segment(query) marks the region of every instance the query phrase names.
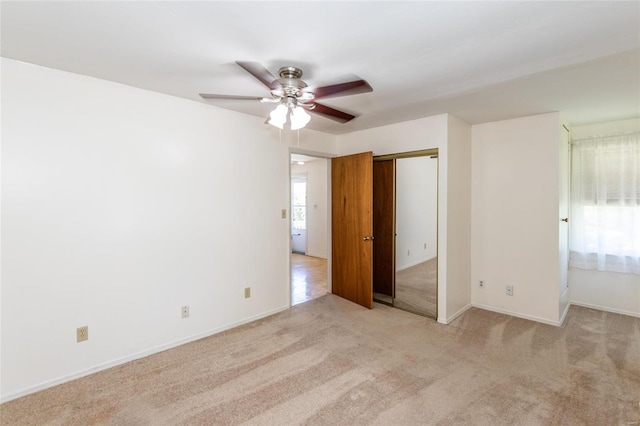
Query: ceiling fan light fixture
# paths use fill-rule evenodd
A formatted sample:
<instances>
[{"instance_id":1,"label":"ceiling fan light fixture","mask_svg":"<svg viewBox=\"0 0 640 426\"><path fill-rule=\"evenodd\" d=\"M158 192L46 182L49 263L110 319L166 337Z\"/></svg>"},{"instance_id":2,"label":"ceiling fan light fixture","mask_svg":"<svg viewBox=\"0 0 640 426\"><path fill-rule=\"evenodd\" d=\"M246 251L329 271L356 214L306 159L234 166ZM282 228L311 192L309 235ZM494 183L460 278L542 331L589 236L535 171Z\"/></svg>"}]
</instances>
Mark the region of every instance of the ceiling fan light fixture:
<instances>
[{"instance_id":1,"label":"ceiling fan light fixture","mask_svg":"<svg viewBox=\"0 0 640 426\"><path fill-rule=\"evenodd\" d=\"M297 105L292 111L290 116L291 126L291 130L298 130L305 127L311 119L310 115L301 107Z\"/></svg>"},{"instance_id":2,"label":"ceiling fan light fixture","mask_svg":"<svg viewBox=\"0 0 640 426\"><path fill-rule=\"evenodd\" d=\"M280 103L270 114L270 119L268 123L283 130L283 125L285 124L287 117L288 112L288 108L284 105Z\"/></svg>"}]
</instances>

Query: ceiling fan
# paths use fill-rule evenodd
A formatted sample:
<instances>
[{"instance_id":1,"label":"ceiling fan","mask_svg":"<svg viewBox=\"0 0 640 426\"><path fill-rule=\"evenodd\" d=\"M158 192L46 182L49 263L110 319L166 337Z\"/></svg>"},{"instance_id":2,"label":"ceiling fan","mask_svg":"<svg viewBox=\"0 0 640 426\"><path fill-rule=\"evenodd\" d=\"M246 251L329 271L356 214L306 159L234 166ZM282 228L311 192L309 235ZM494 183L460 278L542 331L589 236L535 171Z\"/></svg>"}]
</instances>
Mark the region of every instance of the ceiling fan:
<instances>
[{"instance_id":1,"label":"ceiling fan","mask_svg":"<svg viewBox=\"0 0 640 426\"><path fill-rule=\"evenodd\" d=\"M306 110L341 123L345 123L357 117L317 102L315 100L322 98L342 96L371 92L373 88L364 80L357 80L320 87L313 89L305 90L308 86L301 78L303 74L302 70L296 67L288 66L280 68L278 72L279 78L274 77L264 66L255 62L236 61L236 63L252 75L270 89L271 97L240 96L219 94L199 94L203 99L256 100L265 103L277 103L278 105L270 114L269 123L281 129L289 116L291 124L291 129L296 130L303 127L311 120Z\"/></svg>"}]
</instances>

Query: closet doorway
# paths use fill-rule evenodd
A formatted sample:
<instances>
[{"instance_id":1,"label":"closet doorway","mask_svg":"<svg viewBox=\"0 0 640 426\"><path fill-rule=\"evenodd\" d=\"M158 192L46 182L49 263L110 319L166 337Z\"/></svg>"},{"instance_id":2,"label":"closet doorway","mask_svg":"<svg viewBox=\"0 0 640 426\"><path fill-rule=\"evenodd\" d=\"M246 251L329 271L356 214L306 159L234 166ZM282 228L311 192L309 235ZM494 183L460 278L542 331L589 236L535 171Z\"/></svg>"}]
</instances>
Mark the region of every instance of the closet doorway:
<instances>
[{"instance_id":1,"label":"closet doorway","mask_svg":"<svg viewBox=\"0 0 640 426\"><path fill-rule=\"evenodd\" d=\"M438 181L438 150L434 149L421 151L374 157L374 194L373 223L375 240L374 244L373 263L374 277L373 282L374 300L420 315L437 319L437 221L438 201L437 195Z\"/></svg>"},{"instance_id":2,"label":"closet doorway","mask_svg":"<svg viewBox=\"0 0 640 426\"><path fill-rule=\"evenodd\" d=\"M291 269L291 305L299 304L326 295L328 287L328 189L328 159L320 157L291 153L290 179L291 183L290 201Z\"/></svg>"}]
</instances>

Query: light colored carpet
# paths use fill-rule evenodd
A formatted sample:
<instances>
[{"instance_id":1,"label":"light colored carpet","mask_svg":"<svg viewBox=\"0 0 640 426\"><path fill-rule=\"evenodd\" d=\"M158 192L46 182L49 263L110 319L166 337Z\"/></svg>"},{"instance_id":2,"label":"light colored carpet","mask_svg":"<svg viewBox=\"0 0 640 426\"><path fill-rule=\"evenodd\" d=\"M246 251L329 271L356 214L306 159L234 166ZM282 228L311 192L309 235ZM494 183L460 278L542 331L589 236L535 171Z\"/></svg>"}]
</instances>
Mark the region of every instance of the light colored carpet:
<instances>
[{"instance_id":1,"label":"light colored carpet","mask_svg":"<svg viewBox=\"0 0 640 426\"><path fill-rule=\"evenodd\" d=\"M437 314L437 258L434 258L419 264L396 272L396 296L393 302L394 307L425 316L436 318Z\"/></svg>"},{"instance_id":2,"label":"light colored carpet","mask_svg":"<svg viewBox=\"0 0 640 426\"><path fill-rule=\"evenodd\" d=\"M333 295L326 295L265 319L1 405L2 425L77 425L98 424L121 425L221 425L241 424L262 425L415 425L419 424L530 425L627 425L640 420L640 319L573 306L563 327L555 327L472 308L447 327L426 318L378 304L371 311Z\"/></svg>"}]
</instances>

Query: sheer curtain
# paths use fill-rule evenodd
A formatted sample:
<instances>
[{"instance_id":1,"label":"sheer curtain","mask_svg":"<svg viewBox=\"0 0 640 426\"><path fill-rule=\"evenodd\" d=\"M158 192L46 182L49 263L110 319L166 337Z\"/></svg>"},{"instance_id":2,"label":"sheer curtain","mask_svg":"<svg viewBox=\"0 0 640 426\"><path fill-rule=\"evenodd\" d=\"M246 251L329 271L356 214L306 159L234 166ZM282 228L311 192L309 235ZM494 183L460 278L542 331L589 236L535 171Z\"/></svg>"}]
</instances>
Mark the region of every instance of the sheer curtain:
<instances>
[{"instance_id":1,"label":"sheer curtain","mask_svg":"<svg viewBox=\"0 0 640 426\"><path fill-rule=\"evenodd\" d=\"M578 140L573 141L572 154L571 195L570 266L585 269L640 274L640 133L627 134Z\"/></svg>"}]
</instances>

